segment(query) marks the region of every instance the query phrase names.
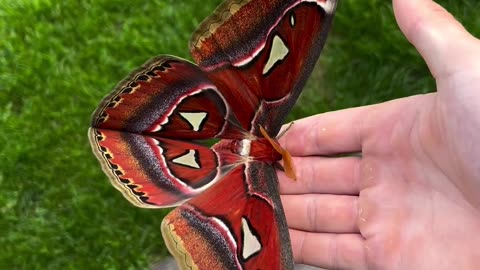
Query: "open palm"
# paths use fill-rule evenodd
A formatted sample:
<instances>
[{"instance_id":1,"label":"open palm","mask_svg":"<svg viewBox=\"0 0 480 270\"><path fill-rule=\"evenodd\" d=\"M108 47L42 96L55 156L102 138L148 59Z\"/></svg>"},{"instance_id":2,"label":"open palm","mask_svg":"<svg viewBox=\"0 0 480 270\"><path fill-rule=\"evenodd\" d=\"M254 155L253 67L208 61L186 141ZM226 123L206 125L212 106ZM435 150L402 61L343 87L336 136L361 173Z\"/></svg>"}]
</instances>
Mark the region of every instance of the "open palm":
<instances>
[{"instance_id":1,"label":"open palm","mask_svg":"<svg viewBox=\"0 0 480 270\"><path fill-rule=\"evenodd\" d=\"M437 93L400 99L381 104L323 114L297 121L280 141L292 153L296 165L298 182L293 182L280 175L282 198L289 226L295 258L298 262L334 269L476 269L480 261L480 120L480 41L471 36L444 10L430 0L394 0L395 13L401 29L423 56L437 82ZM361 156L326 158L328 154L362 152Z\"/></svg>"}]
</instances>

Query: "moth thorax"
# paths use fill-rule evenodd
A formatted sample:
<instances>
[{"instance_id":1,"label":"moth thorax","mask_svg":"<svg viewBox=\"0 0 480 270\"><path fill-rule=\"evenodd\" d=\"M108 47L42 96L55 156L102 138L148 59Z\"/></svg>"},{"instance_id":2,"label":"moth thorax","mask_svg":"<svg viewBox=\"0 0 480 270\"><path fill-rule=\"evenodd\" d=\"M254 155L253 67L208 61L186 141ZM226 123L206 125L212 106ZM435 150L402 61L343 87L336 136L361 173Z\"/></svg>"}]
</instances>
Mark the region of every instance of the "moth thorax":
<instances>
[{"instance_id":1,"label":"moth thorax","mask_svg":"<svg viewBox=\"0 0 480 270\"><path fill-rule=\"evenodd\" d=\"M252 141L247 139L243 139L243 140L238 141L237 149L236 150L239 155L244 156L248 156L250 155L251 145Z\"/></svg>"},{"instance_id":2,"label":"moth thorax","mask_svg":"<svg viewBox=\"0 0 480 270\"><path fill-rule=\"evenodd\" d=\"M239 155L244 157L248 157L252 159L272 163L274 163L282 159L282 155L274 149L269 141L263 138L258 138L254 140L245 139L232 141L230 147L231 147L231 151Z\"/></svg>"}]
</instances>

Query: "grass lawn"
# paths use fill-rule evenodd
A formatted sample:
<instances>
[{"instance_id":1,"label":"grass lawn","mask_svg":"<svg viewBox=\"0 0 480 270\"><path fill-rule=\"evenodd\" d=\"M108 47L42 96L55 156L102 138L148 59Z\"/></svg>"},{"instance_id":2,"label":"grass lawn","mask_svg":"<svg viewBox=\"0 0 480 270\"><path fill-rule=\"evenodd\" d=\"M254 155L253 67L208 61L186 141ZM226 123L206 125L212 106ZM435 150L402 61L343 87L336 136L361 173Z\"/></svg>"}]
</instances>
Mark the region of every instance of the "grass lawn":
<instances>
[{"instance_id":1,"label":"grass lawn","mask_svg":"<svg viewBox=\"0 0 480 270\"><path fill-rule=\"evenodd\" d=\"M130 1L104 0L55 1L51 0L0 0L0 131L0 269L133 269L146 268L152 262L166 255L159 228L162 218L166 211L137 209L132 206L110 185L90 151L86 134L92 112L102 97L133 69L157 54L171 54L189 58L187 45L190 35L197 25L221 1L171 0ZM400 33L395 23L389 1L378 0L350 1L345 0L340 3L329 40L319 65L291 116L294 119L326 111L374 103L405 96L424 93L434 90L434 84L422 60ZM473 32L480 36L480 2L476 0L443 0L442 4L450 10Z\"/></svg>"}]
</instances>

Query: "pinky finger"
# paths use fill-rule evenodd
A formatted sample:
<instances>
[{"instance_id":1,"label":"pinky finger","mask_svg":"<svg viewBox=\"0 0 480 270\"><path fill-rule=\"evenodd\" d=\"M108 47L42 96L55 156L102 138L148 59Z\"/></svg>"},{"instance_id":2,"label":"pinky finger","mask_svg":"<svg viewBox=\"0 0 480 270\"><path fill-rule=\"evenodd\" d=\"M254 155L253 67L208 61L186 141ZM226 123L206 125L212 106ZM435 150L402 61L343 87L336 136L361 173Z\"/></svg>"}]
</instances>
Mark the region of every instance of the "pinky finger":
<instances>
[{"instance_id":1,"label":"pinky finger","mask_svg":"<svg viewBox=\"0 0 480 270\"><path fill-rule=\"evenodd\" d=\"M321 233L314 233L290 229L290 234L293 252L296 263L310 265L330 269L336 269L341 270L354 269L359 270L368 269L365 258L364 239L360 234L343 234Z\"/></svg>"}]
</instances>

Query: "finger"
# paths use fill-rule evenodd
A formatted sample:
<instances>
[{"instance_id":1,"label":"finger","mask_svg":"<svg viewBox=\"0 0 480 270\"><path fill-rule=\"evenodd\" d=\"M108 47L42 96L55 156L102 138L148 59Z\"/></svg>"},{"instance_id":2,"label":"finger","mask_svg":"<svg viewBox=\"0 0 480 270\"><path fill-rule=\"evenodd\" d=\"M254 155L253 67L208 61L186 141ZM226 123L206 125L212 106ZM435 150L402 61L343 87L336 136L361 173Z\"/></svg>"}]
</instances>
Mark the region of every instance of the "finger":
<instances>
[{"instance_id":1,"label":"finger","mask_svg":"<svg viewBox=\"0 0 480 270\"><path fill-rule=\"evenodd\" d=\"M293 181L283 173L278 174L280 185L280 193L285 194L327 193L332 194L357 195L360 190L360 182L359 175L361 158L357 157L327 158L328 157L294 157L295 173L298 181Z\"/></svg>"},{"instance_id":2,"label":"finger","mask_svg":"<svg viewBox=\"0 0 480 270\"><path fill-rule=\"evenodd\" d=\"M478 66L478 61L471 57L464 56L480 55L479 44L478 40L471 36L457 20L441 6L430 0L393 0L395 14L399 25L402 31L410 42L416 47L425 60L430 70L435 78L447 76L459 70L472 65Z\"/></svg>"},{"instance_id":3,"label":"finger","mask_svg":"<svg viewBox=\"0 0 480 270\"><path fill-rule=\"evenodd\" d=\"M365 259L364 239L358 234L340 234L318 233L312 233L290 229L290 234L294 258L297 263L312 265L329 269L354 269L359 270L368 269Z\"/></svg>"},{"instance_id":4,"label":"finger","mask_svg":"<svg viewBox=\"0 0 480 270\"><path fill-rule=\"evenodd\" d=\"M295 121L284 135L279 140L283 147L285 148L294 156L327 155L342 153L361 152L361 146L360 125L362 118L372 106L365 106L356 108L348 109L320 114Z\"/></svg>"},{"instance_id":5,"label":"finger","mask_svg":"<svg viewBox=\"0 0 480 270\"><path fill-rule=\"evenodd\" d=\"M312 232L347 233L358 233L359 231L357 224L358 216L358 196L309 194L307 195L285 195L281 196L282 203L287 221L289 227L294 229Z\"/></svg>"}]
</instances>

